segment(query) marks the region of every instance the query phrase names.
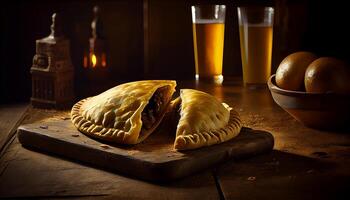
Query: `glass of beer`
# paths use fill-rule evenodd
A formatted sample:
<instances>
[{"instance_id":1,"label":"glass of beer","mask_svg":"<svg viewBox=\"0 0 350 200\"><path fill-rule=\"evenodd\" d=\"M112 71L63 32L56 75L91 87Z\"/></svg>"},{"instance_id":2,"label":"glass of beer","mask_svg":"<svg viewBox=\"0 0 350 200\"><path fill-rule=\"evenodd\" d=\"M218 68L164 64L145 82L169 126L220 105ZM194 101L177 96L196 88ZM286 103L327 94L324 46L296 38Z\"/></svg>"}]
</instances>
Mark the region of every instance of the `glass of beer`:
<instances>
[{"instance_id":1,"label":"glass of beer","mask_svg":"<svg viewBox=\"0 0 350 200\"><path fill-rule=\"evenodd\" d=\"M195 70L196 74L195 77L197 81L199 80L208 81L221 84L223 80L222 71L223 56L224 38L225 17L226 7L225 5L199 5L191 7L192 13L194 51L195 59Z\"/></svg>"},{"instance_id":2,"label":"glass of beer","mask_svg":"<svg viewBox=\"0 0 350 200\"><path fill-rule=\"evenodd\" d=\"M272 45L273 37L273 27L274 9L271 7L238 7L239 32L240 36L240 43L242 64L243 78L243 82L245 86L250 85L261 85L266 83L271 74Z\"/></svg>"}]
</instances>

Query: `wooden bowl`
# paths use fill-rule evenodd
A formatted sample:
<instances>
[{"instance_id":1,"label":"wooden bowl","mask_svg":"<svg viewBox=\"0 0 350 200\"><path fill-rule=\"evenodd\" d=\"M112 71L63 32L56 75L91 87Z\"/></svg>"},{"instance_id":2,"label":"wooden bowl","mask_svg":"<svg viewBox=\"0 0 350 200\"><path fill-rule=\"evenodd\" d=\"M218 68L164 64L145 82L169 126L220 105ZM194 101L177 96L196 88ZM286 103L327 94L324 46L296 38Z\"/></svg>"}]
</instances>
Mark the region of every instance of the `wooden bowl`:
<instances>
[{"instance_id":1,"label":"wooden bowl","mask_svg":"<svg viewBox=\"0 0 350 200\"><path fill-rule=\"evenodd\" d=\"M300 91L296 91L286 90L277 87L275 80L275 75L272 75L268 82L268 86L273 98L276 103L297 120L306 126L313 128L320 129L341 130L345 128L348 129L345 125L350 126L350 95L343 94L327 93L309 93Z\"/></svg>"}]
</instances>

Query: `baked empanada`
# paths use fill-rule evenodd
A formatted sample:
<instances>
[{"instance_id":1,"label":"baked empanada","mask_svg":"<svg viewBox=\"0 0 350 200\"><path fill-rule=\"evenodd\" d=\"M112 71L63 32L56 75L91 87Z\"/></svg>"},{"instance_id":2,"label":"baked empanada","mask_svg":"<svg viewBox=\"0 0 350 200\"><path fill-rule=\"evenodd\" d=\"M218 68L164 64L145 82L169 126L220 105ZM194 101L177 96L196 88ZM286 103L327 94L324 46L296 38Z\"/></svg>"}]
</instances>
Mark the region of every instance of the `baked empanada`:
<instances>
[{"instance_id":1,"label":"baked empanada","mask_svg":"<svg viewBox=\"0 0 350 200\"><path fill-rule=\"evenodd\" d=\"M73 106L71 113L71 120L78 130L88 135L99 139L124 144L136 144L142 141L149 136L152 132L159 124L162 119L176 87L176 82L168 80L148 80L144 81L131 82L119 85L93 97L81 100Z\"/></svg>"},{"instance_id":2,"label":"baked empanada","mask_svg":"<svg viewBox=\"0 0 350 200\"><path fill-rule=\"evenodd\" d=\"M226 141L238 135L241 129L242 125L239 114L227 105L218 101L215 97L201 91L190 89L180 89L180 97L172 102L173 109L179 109L180 117L177 127L176 134L176 138L174 144L174 148L178 150L196 149L204 146L208 146Z\"/></svg>"}]
</instances>

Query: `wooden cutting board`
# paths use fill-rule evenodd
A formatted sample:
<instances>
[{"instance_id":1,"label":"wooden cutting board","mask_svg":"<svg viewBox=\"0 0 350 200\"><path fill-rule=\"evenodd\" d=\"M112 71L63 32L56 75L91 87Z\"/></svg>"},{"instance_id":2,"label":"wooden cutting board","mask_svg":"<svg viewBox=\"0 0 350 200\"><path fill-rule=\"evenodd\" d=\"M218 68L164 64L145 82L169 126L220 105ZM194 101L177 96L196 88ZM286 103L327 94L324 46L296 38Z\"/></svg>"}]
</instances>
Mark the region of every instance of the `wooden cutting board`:
<instances>
[{"instance_id":1,"label":"wooden cutting board","mask_svg":"<svg viewBox=\"0 0 350 200\"><path fill-rule=\"evenodd\" d=\"M68 118L57 117L53 117L40 121L23 125L18 128L18 137L23 146L36 150L50 153L105 169L130 176L146 180L155 181L167 181L183 177L233 158L237 159L239 158L248 157L267 152L273 149L274 141L273 136L267 132L243 128L239 136L227 142L209 147L193 150L180 152L173 149L174 131L168 130L164 127L160 126L156 132L154 133L142 143L134 146L122 146L95 140L81 133L76 129Z\"/></svg>"}]
</instances>

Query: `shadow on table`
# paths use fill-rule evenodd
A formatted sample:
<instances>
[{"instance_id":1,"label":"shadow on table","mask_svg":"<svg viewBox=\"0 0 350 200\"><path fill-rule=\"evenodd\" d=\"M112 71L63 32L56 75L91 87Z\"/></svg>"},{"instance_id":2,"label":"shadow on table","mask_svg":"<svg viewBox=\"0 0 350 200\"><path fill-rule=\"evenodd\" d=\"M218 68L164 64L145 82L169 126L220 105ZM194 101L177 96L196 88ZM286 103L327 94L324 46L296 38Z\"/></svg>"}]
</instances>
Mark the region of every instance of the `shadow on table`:
<instances>
[{"instance_id":1,"label":"shadow on table","mask_svg":"<svg viewBox=\"0 0 350 200\"><path fill-rule=\"evenodd\" d=\"M348 171L333 163L326 162L321 160L274 150L270 153L249 159L236 162L233 161L220 166L215 170L214 174L221 188L224 199L344 199L349 199L350 184L349 181L350 176Z\"/></svg>"},{"instance_id":2,"label":"shadow on table","mask_svg":"<svg viewBox=\"0 0 350 200\"><path fill-rule=\"evenodd\" d=\"M322 159L316 159L275 150L269 153L251 158L237 161L233 160L226 162L212 170L205 170L188 177L168 183L147 183L155 186L165 188L181 189L210 188L215 187L215 182L220 194L227 199L324 199L339 199L343 197L350 196L345 192L349 189L349 172L335 164L323 161ZM27 166L17 165L23 169L15 169L16 173L24 171L30 167ZM107 176L112 176L117 180L124 180L123 176L110 174ZM66 180L63 180L59 185L64 185ZM37 155L38 159L43 155ZM61 180L58 176L56 181ZM57 160L57 164L62 163ZM83 165L86 164L78 162ZM144 182L135 180L137 182Z\"/></svg>"}]
</instances>

